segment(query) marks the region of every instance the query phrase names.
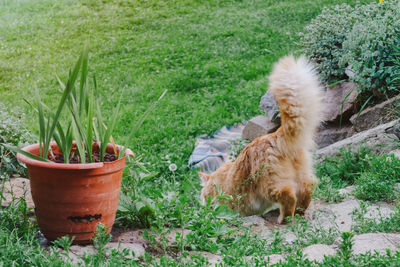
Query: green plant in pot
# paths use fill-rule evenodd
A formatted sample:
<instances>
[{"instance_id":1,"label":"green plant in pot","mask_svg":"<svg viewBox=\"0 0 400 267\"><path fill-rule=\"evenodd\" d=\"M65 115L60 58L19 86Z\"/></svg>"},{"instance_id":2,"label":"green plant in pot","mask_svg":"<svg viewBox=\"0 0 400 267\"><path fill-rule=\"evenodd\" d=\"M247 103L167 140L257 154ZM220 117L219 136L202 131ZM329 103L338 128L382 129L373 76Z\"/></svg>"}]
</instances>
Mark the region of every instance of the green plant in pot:
<instances>
[{"instance_id":1,"label":"green plant in pot","mask_svg":"<svg viewBox=\"0 0 400 267\"><path fill-rule=\"evenodd\" d=\"M48 107L37 97L37 107L30 105L36 110L39 120L39 143L25 147L21 149L14 147L6 146L11 150L18 152L17 158L27 166L30 180L32 197L35 204L35 213L39 227L47 239L53 240L66 235L74 238L74 243L88 243L95 234L97 224L102 223L110 231L114 222L120 191L122 174L126 161L126 156L134 156L132 151L123 146L115 144L112 138L112 132L116 124L119 113L121 98L112 113L110 120L106 123L101 112L101 107L98 95L96 79L93 77L93 85L90 89L87 82L88 72L88 50L85 48L70 74L65 84L58 79L62 89L62 95L55 112ZM148 114L166 93L164 92L158 100L152 104L139 120L125 141L129 142Z\"/></svg>"}]
</instances>

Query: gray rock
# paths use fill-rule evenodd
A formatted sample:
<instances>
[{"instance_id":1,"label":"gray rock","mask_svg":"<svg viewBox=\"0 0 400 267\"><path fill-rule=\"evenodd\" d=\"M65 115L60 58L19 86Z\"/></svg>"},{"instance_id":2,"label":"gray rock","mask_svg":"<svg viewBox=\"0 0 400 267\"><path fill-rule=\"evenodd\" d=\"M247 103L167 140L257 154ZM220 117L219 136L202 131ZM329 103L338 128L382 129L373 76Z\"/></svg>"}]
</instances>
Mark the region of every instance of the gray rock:
<instances>
[{"instance_id":1,"label":"gray rock","mask_svg":"<svg viewBox=\"0 0 400 267\"><path fill-rule=\"evenodd\" d=\"M391 121L397 119L398 115L396 111L400 106L400 96L397 96L386 101L380 104L364 109L359 115L357 114L353 115L350 119L351 123L354 125L354 129L359 132L375 127L381 124L387 123Z\"/></svg>"},{"instance_id":2,"label":"gray rock","mask_svg":"<svg viewBox=\"0 0 400 267\"><path fill-rule=\"evenodd\" d=\"M33 208L34 206L30 190L30 183L29 179L23 178L12 178L4 183L4 189L1 188L1 183L0 186L0 191L3 190L3 197L6 198L1 200L1 205L4 206L8 206L16 201L21 198L25 199L28 208Z\"/></svg>"},{"instance_id":3,"label":"gray rock","mask_svg":"<svg viewBox=\"0 0 400 267\"><path fill-rule=\"evenodd\" d=\"M330 246L323 244L314 244L303 249L303 254L305 258L311 261L314 261L321 262L324 260L324 256L332 256L336 254L336 251Z\"/></svg>"},{"instance_id":4,"label":"gray rock","mask_svg":"<svg viewBox=\"0 0 400 267\"><path fill-rule=\"evenodd\" d=\"M264 257L264 261L267 262L268 262L268 265L267 266L273 265L285 260L285 257L283 255L277 254L270 254L272 255L268 255Z\"/></svg>"},{"instance_id":5,"label":"gray rock","mask_svg":"<svg viewBox=\"0 0 400 267\"><path fill-rule=\"evenodd\" d=\"M352 199L346 199L345 201L338 203L321 206L310 215L308 215L311 220L313 225L318 225L326 230L330 228L335 228L342 232L347 232L351 231L351 227L355 224L352 217L352 214L355 209L359 209L360 207L359 201ZM381 218L386 218L390 216L394 211L392 206L386 203L379 202L369 205L367 208L367 213L365 214L365 218L370 219L376 219L377 222Z\"/></svg>"},{"instance_id":6,"label":"gray rock","mask_svg":"<svg viewBox=\"0 0 400 267\"><path fill-rule=\"evenodd\" d=\"M94 247L93 245L82 246L80 245L74 245L70 247L70 252L71 252L77 255L77 256L92 255L97 253L97 251Z\"/></svg>"},{"instance_id":7,"label":"gray rock","mask_svg":"<svg viewBox=\"0 0 400 267\"><path fill-rule=\"evenodd\" d=\"M252 215L254 216L241 217L239 220L243 222L243 226L245 227L254 226L264 226L266 222L265 221L263 218L256 215Z\"/></svg>"},{"instance_id":8,"label":"gray rock","mask_svg":"<svg viewBox=\"0 0 400 267\"><path fill-rule=\"evenodd\" d=\"M355 186L349 186L338 190L338 193L342 195L348 195L352 194L353 190L354 190Z\"/></svg>"},{"instance_id":9,"label":"gray rock","mask_svg":"<svg viewBox=\"0 0 400 267\"><path fill-rule=\"evenodd\" d=\"M148 241L144 239L142 235L144 231L143 229L132 230L124 231L119 231L115 228L113 228L112 231L112 241L114 242L127 243L134 243L141 244L144 246L148 245Z\"/></svg>"},{"instance_id":10,"label":"gray rock","mask_svg":"<svg viewBox=\"0 0 400 267\"><path fill-rule=\"evenodd\" d=\"M270 227L263 225L252 225L251 228L252 232L256 233L258 237L259 238L266 241L271 241L274 239L274 235L272 230Z\"/></svg>"},{"instance_id":11,"label":"gray rock","mask_svg":"<svg viewBox=\"0 0 400 267\"><path fill-rule=\"evenodd\" d=\"M207 259L210 265L208 266L215 266L221 263L222 261L222 257L218 255L209 252L201 251L202 252L196 251L191 251L190 250L189 255L197 255L201 254L203 257Z\"/></svg>"},{"instance_id":12,"label":"gray rock","mask_svg":"<svg viewBox=\"0 0 400 267\"><path fill-rule=\"evenodd\" d=\"M71 252L67 253L69 254L59 254L59 255L63 260L64 262L72 264L74 266L84 266L84 262L82 258L78 257L78 256Z\"/></svg>"},{"instance_id":13,"label":"gray rock","mask_svg":"<svg viewBox=\"0 0 400 267\"><path fill-rule=\"evenodd\" d=\"M283 231L282 236L283 240L283 244L284 243L289 245L294 243L297 239L297 237L292 231L288 230L287 231Z\"/></svg>"},{"instance_id":14,"label":"gray rock","mask_svg":"<svg viewBox=\"0 0 400 267\"><path fill-rule=\"evenodd\" d=\"M264 111L266 113L266 117L271 121L273 122L280 123L279 108L278 104L276 101L274 96L270 90L269 89L263 97L262 97L259 105L260 109Z\"/></svg>"},{"instance_id":15,"label":"gray rock","mask_svg":"<svg viewBox=\"0 0 400 267\"><path fill-rule=\"evenodd\" d=\"M356 89L356 84L348 82L346 82L327 88L323 99L324 115L324 120L327 122L339 122L342 116L342 122L347 120L350 116L354 114L357 108L356 105L356 100L358 96L358 93Z\"/></svg>"},{"instance_id":16,"label":"gray rock","mask_svg":"<svg viewBox=\"0 0 400 267\"><path fill-rule=\"evenodd\" d=\"M353 224L352 215L351 215L354 209L359 208L359 203L355 200L349 199L339 203L329 205L324 208L323 209L325 213L330 214L330 216L326 216L327 221L325 225L321 225L326 229L332 227L336 227L341 232L346 232L350 231ZM334 219L332 222L332 217Z\"/></svg>"},{"instance_id":17,"label":"gray rock","mask_svg":"<svg viewBox=\"0 0 400 267\"><path fill-rule=\"evenodd\" d=\"M378 223L380 218L384 219L389 217L395 212L392 205L389 204L385 202L374 202L376 203L367 206L367 212L364 217L368 219L373 219Z\"/></svg>"},{"instance_id":18,"label":"gray rock","mask_svg":"<svg viewBox=\"0 0 400 267\"><path fill-rule=\"evenodd\" d=\"M397 144L392 140L398 137L393 133L392 133L397 126L400 121L399 119L394 121L381 125L363 132L358 133L350 137L340 141L318 150L316 153L317 160L322 161L325 156L339 156L339 149L342 148L350 149L355 151L359 149L360 145L366 146L370 148L373 152L381 154L387 153L394 150Z\"/></svg>"},{"instance_id":19,"label":"gray rock","mask_svg":"<svg viewBox=\"0 0 400 267\"><path fill-rule=\"evenodd\" d=\"M190 230L181 228L177 228L170 231L166 236L167 241L169 246L173 246L177 245L181 238L185 239L187 235L192 231Z\"/></svg>"},{"instance_id":20,"label":"gray rock","mask_svg":"<svg viewBox=\"0 0 400 267\"><path fill-rule=\"evenodd\" d=\"M397 252L400 245L400 234L373 233L364 234L353 236L353 254L357 255L360 254L364 254L368 252L385 253L387 249L393 252Z\"/></svg>"},{"instance_id":21,"label":"gray rock","mask_svg":"<svg viewBox=\"0 0 400 267\"><path fill-rule=\"evenodd\" d=\"M115 250L121 252L119 251L127 250L130 252L129 253L127 257L129 259L137 259L145 254L145 249L142 244L134 243L125 243L111 242L107 244L106 247L107 248L111 250ZM109 252L105 254L108 255L110 255L110 250Z\"/></svg>"},{"instance_id":22,"label":"gray rock","mask_svg":"<svg viewBox=\"0 0 400 267\"><path fill-rule=\"evenodd\" d=\"M263 116L258 116L253 118L246 124L246 125L243 131L242 136L243 139L251 140L251 141L258 137L275 131L279 126L279 124L270 121L267 117Z\"/></svg>"},{"instance_id":23,"label":"gray rock","mask_svg":"<svg viewBox=\"0 0 400 267\"><path fill-rule=\"evenodd\" d=\"M395 157L400 158L400 149L396 149L398 150L394 150L390 152L389 153L389 154L393 154Z\"/></svg>"},{"instance_id":24,"label":"gray rock","mask_svg":"<svg viewBox=\"0 0 400 267\"><path fill-rule=\"evenodd\" d=\"M322 148L351 136L354 134L354 129L350 126L345 126L343 127L326 127L319 130L316 136L316 143L319 148Z\"/></svg>"},{"instance_id":25,"label":"gray rock","mask_svg":"<svg viewBox=\"0 0 400 267\"><path fill-rule=\"evenodd\" d=\"M55 248L57 249L51 249L50 252L51 255L60 257L65 263L71 264L74 266L79 265L83 265L84 263L83 259L82 259L75 254L71 251L68 252L68 253L60 248Z\"/></svg>"}]
</instances>

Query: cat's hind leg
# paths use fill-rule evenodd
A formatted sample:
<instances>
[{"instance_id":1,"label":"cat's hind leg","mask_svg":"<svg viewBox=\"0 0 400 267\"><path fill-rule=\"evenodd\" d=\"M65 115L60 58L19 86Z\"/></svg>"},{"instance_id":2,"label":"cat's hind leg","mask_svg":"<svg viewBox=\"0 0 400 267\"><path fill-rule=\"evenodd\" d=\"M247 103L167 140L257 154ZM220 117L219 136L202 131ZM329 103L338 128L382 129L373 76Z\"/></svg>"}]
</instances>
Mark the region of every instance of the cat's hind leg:
<instances>
[{"instance_id":1,"label":"cat's hind leg","mask_svg":"<svg viewBox=\"0 0 400 267\"><path fill-rule=\"evenodd\" d=\"M283 223L285 218L289 216L293 218L296 207L296 203L297 201L295 192L292 185L286 185L285 186L281 186L278 190L273 190L275 191L272 195L273 200L279 203L280 205L280 214L278 218L278 223L281 224Z\"/></svg>"}]
</instances>

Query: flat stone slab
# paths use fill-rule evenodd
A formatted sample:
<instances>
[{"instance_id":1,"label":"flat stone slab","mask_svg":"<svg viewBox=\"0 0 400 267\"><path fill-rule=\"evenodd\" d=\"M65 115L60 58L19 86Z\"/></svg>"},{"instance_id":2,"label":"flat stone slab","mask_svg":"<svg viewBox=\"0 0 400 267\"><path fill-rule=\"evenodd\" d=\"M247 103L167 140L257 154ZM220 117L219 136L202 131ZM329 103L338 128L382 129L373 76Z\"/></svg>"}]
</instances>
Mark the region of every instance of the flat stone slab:
<instances>
[{"instance_id":1,"label":"flat stone slab","mask_svg":"<svg viewBox=\"0 0 400 267\"><path fill-rule=\"evenodd\" d=\"M132 259L136 259L139 257L143 256L145 253L145 249L143 245L144 244L134 243L129 243L109 242L105 247L106 251L107 249L106 255L110 255L111 251L114 250L121 252L124 250L128 250L128 254L125 258ZM72 253L76 255L74 256L82 257L85 255L92 255L97 253L97 252L96 248L92 245L80 246L82 245L74 245L70 247L70 253Z\"/></svg>"},{"instance_id":2,"label":"flat stone slab","mask_svg":"<svg viewBox=\"0 0 400 267\"><path fill-rule=\"evenodd\" d=\"M255 215L251 216L243 217L241 217L238 219L243 222L243 226L245 227L254 226L264 226L266 222L265 219L259 216Z\"/></svg>"},{"instance_id":3,"label":"flat stone slab","mask_svg":"<svg viewBox=\"0 0 400 267\"><path fill-rule=\"evenodd\" d=\"M145 230L143 229L131 230L127 230L115 228L113 228L111 233L112 237L112 242L129 243L133 243L142 244L143 246L147 246L148 242L148 241L144 239L142 235Z\"/></svg>"},{"instance_id":4,"label":"flat stone slab","mask_svg":"<svg viewBox=\"0 0 400 267\"><path fill-rule=\"evenodd\" d=\"M354 210L360 208L360 204L358 200L352 199L346 199L342 202L333 204L322 205L316 209L311 210L306 212L306 216L312 221L312 224L322 226L323 229L335 228L341 232L347 232L351 231L351 228L355 223L352 218L352 214ZM378 203L370 204L367 208L367 212L364 217L368 219L372 219L379 220L379 218L386 218L390 216L394 211L392 206L386 203Z\"/></svg>"},{"instance_id":5,"label":"flat stone slab","mask_svg":"<svg viewBox=\"0 0 400 267\"><path fill-rule=\"evenodd\" d=\"M273 265L285 260L285 257L283 255L277 254L270 254L272 255L268 255L264 257L264 262L268 263L267 267L268 266Z\"/></svg>"},{"instance_id":6,"label":"flat stone slab","mask_svg":"<svg viewBox=\"0 0 400 267\"><path fill-rule=\"evenodd\" d=\"M85 255L92 255L97 253L97 251L93 245L79 246L81 245L72 245L70 248L70 252L71 252L80 257L84 256Z\"/></svg>"},{"instance_id":7,"label":"flat stone slab","mask_svg":"<svg viewBox=\"0 0 400 267\"><path fill-rule=\"evenodd\" d=\"M187 235L191 232L191 230L180 228L175 228L177 229L172 229L166 236L167 241L169 246L176 246L181 238L185 239Z\"/></svg>"},{"instance_id":8,"label":"flat stone slab","mask_svg":"<svg viewBox=\"0 0 400 267\"><path fill-rule=\"evenodd\" d=\"M120 251L127 250L128 252L128 256L125 258L132 259L137 259L145 254L145 249L143 245L142 244L134 243L123 243L111 242L105 246L109 249L112 250Z\"/></svg>"},{"instance_id":9,"label":"flat stone slab","mask_svg":"<svg viewBox=\"0 0 400 267\"><path fill-rule=\"evenodd\" d=\"M7 181L6 180L4 184L3 195L4 199L1 200L1 205L5 207L10 205L22 198L25 199L28 208L34 208L34 205L30 190L30 180L25 178L11 178L11 179ZM1 185L0 183L0 191L2 190Z\"/></svg>"},{"instance_id":10,"label":"flat stone slab","mask_svg":"<svg viewBox=\"0 0 400 267\"><path fill-rule=\"evenodd\" d=\"M353 254L357 255L360 254L364 254L368 252L382 253L386 253L386 250L393 252L399 251L400 243L400 234L376 233L370 233L366 234L357 235L353 237Z\"/></svg>"},{"instance_id":11,"label":"flat stone slab","mask_svg":"<svg viewBox=\"0 0 400 267\"><path fill-rule=\"evenodd\" d=\"M361 145L369 147L373 152L381 154L387 153L396 149L396 145L393 140L398 139L396 129L400 122L400 118L396 120L385 124L380 125L376 127L356 134L350 137L337 142L321 149L316 152L317 160L321 162L326 156L338 156L340 148L344 148L354 150L352 151L357 151Z\"/></svg>"},{"instance_id":12,"label":"flat stone slab","mask_svg":"<svg viewBox=\"0 0 400 267\"><path fill-rule=\"evenodd\" d=\"M189 255L199 255L199 254L208 260L209 264L209 266L215 266L220 264L221 262L222 264L222 257L218 255L209 252L201 251L191 251L190 250Z\"/></svg>"},{"instance_id":13,"label":"flat stone slab","mask_svg":"<svg viewBox=\"0 0 400 267\"><path fill-rule=\"evenodd\" d=\"M396 149L398 150L394 150L390 152L389 153L389 154L393 154L395 157L400 158L400 149Z\"/></svg>"},{"instance_id":14,"label":"flat stone slab","mask_svg":"<svg viewBox=\"0 0 400 267\"><path fill-rule=\"evenodd\" d=\"M305 259L312 261L322 262L323 261L325 256L332 256L336 254L336 250L330 246L323 244L314 244L303 249L303 254Z\"/></svg>"}]
</instances>

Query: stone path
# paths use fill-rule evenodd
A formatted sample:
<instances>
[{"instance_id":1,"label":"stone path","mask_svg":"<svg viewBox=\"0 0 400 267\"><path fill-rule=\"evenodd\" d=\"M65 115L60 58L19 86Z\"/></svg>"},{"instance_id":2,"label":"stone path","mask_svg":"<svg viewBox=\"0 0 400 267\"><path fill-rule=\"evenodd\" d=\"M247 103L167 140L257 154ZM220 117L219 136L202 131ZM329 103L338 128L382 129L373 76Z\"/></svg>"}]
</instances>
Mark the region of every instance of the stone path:
<instances>
[{"instance_id":1,"label":"stone path","mask_svg":"<svg viewBox=\"0 0 400 267\"><path fill-rule=\"evenodd\" d=\"M357 200L351 195L354 187L350 186L339 191L345 197L342 202L330 204L314 199L304 216L310 223L308 231L336 231L338 237L331 245L321 244L313 244L302 249L304 258L313 261L322 262L325 256L335 255L339 249L341 242L340 233L349 232L356 223L352 217L353 211L359 210L361 201ZM297 242L298 236L286 225L277 225L276 221L279 211L272 211L262 217L258 216L240 217L244 227L250 227L255 234L268 242L274 240L274 231L279 231L285 244L289 245ZM113 250L126 252L126 258L137 259L143 256L150 246L148 241L143 238L144 229L131 230L112 229L112 241L105 246L108 254ZM353 254L363 254L368 252L379 253L389 250L393 252L399 251L400 243L400 233L368 233L353 236ZM2 202L3 206L15 204L24 197L29 208L34 207L29 191L29 179L16 178L5 182L2 190L5 198ZM387 203L368 203L364 218L377 220L388 217L394 212L394 207ZM96 253L96 249L91 245L84 246L72 245L68 254L62 254L63 259L73 264L83 263L83 256ZM167 246L173 248L179 248L179 235L185 238L191 231L186 229L171 229L165 236ZM222 262L222 256L202 251L190 251L188 255L202 255L212 265ZM264 260L273 264L286 259L284 254L265 255Z\"/></svg>"}]
</instances>

